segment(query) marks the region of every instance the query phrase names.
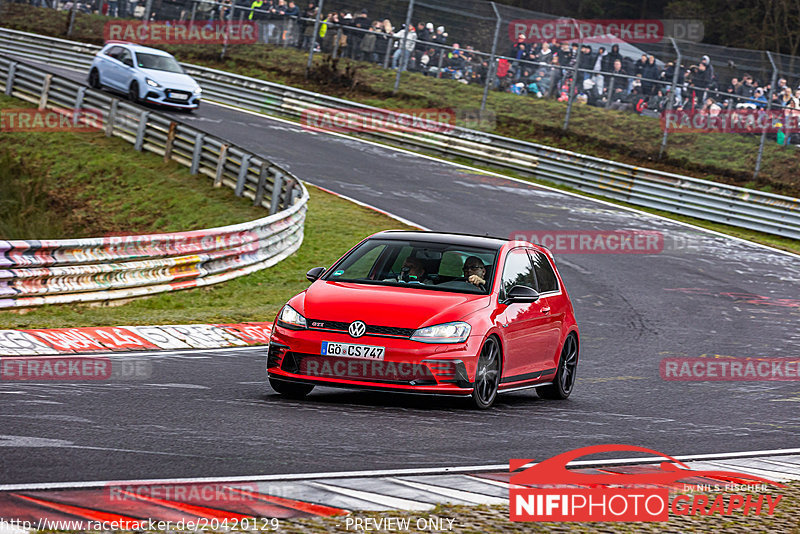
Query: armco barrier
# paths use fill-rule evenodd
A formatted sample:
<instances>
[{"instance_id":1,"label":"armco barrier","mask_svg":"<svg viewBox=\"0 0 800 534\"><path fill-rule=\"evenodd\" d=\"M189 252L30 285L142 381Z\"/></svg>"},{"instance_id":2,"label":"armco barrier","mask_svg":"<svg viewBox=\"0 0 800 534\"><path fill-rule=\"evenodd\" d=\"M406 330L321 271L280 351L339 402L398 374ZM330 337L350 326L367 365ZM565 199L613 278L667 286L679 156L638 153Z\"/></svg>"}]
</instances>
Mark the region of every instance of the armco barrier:
<instances>
[{"instance_id":1,"label":"armco barrier","mask_svg":"<svg viewBox=\"0 0 800 534\"><path fill-rule=\"evenodd\" d=\"M52 109L76 122L91 120L109 136L114 135L131 142L137 150L146 150L189 166L192 173L207 175L216 187L223 185L233 188L236 195L253 199L253 203L269 210L269 216L253 221L214 229L164 234L61 240L20 241L0 241L0 308L16 308L59 303L98 301L134 297L217 283L269 267L296 251L302 242L308 194L303 185L289 172L263 158L153 112L7 58L0 58L0 88L8 95L39 104L40 109ZM75 114L73 110L92 110L94 116Z\"/></svg>"},{"instance_id":2,"label":"armco barrier","mask_svg":"<svg viewBox=\"0 0 800 534\"><path fill-rule=\"evenodd\" d=\"M475 161L528 174L537 178L568 185L579 190L633 204L800 240L800 199L642 168L464 128L455 127L444 133L424 131L410 132L406 129L362 131L358 135L413 148L468 158ZM380 109L307 91L202 67L184 64L184 68L199 81L204 91L204 98L255 111L299 119L309 110L322 108L352 113L387 113ZM99 47L0 28L0 52L31 57L57 65L86 68Z\"/></svg>"}]
</instances>

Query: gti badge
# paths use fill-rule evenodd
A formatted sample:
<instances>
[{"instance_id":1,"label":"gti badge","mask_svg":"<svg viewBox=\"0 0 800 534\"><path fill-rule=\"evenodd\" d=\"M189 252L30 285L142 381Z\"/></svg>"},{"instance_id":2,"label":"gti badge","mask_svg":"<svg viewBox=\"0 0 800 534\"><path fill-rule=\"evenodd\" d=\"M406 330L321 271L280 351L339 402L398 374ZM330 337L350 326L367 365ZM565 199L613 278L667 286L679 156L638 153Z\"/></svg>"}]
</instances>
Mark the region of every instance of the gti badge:
<instances>
[{"instance_id":1,"label":"gti badge","mask_svg":"<svg viewBox=\"0 0 800 534\"><path fill-rule=\"evenodd\" d=\"M348 331L351 337L358 338L364 335L366 328L366 324L362 321L358 320L351 323L348 328Z\"/></svg>"}]
</instances>

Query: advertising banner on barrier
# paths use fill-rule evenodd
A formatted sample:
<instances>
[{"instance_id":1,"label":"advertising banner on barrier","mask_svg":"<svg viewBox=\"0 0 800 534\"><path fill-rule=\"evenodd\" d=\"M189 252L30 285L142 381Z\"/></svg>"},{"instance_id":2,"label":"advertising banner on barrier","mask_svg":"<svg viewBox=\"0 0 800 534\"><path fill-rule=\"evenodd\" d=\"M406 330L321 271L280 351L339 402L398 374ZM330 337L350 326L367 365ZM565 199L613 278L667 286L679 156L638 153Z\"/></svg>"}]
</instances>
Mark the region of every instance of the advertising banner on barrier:
<instances>
[{"instance_id":1,"label":"advertising banner on barrier","mask_svg":"<svg viewBox=\"0 0 800 534\"><path fill-rule=\"evenodd\" d=\"M126 41L144 45L183 44L251 44L258 42L258 28L257 23L250 21L190 21L168 20L156 21L122 20L113 20L107 22L104 27L103 38L107 41Z\"/></svg>"}]
</instances>

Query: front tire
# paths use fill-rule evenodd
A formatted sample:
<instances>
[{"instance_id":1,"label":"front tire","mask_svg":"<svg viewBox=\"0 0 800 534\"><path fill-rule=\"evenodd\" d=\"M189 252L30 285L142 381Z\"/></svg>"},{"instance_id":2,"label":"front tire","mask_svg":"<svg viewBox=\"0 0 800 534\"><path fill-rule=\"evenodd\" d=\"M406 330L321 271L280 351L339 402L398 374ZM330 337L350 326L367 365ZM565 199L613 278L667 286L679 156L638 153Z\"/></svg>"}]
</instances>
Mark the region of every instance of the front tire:
<instances>
[{"instance_id":1,"label":"front tire","mask_svg":"<svg viewBox=\"0 0 800 534\"><path fill-rule=\"evenodd\" d=\"M281 395L288 398L297 399L303 398L307 395L314 389L314 385L291 382L269 377L269 382L272 389Z\"/></svg>"},{"instance_id":2,"label":"front tire","mask_svg":"<svg viewBox=\"0 0 800 534\"><path fill-rule=\"evenodd\" d=\"M570 334L566 338L562 349L557 372L553 384L536 389L539 396L546 399L563 400L568 398L574 388L579 352L578 340L574 334Z\"/></svg>"},{"instance_id":3,"label":"front tire","mask_svg":"<svg viewBox=\"0 0 800 534\"><path fill-rule=\"evenodd\" d=\"M138 82L133 81L129 88L129 100L135 104L139 103L140 98L139 95L139 89Z\"/></svg>"},{"instance_id":4,"label":"front tire","mask_svg":"<svg viewBox=\"0 0 800 534\"><path fill-rule=\"evenodd\" d=\"M97 90L101 90L101 83L99 73L96 69L91 69L89 76L89 83L90 87Z\"/></svg>"},{"instance_id":5,"label":"front tire","mask_svg":"<svg viewBox=\"0 0 800 534\"><path fill-rule=\"evenodd\" d=\"M478 361L476 372L475 383L472 397L473 405L478 409L487 409L492 406L497 396L501 374L502 360L502 354L499 343L495 337L489 337L483 345Z\"/></svg>"}]
</instances>

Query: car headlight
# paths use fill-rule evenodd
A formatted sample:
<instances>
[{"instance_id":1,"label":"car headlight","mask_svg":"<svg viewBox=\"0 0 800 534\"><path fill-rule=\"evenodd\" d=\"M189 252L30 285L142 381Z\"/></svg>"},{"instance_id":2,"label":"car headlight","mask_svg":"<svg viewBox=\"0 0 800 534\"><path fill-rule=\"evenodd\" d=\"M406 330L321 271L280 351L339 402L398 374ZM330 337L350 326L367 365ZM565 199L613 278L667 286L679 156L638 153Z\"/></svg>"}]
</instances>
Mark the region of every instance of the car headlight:
<instances>
[{"instance_id":1,"label":"car headlight","mask_svg":"<svg viewBox=\"0 0 800 534\"><path fill-rule=\"evenodd\" d=\"M282 326L292 329L305 329L307 325L305 317L300 314L290 306L287 304L282 309L278 317L278 323Z\"/></svg>"},{"instance_id":2,"label":"car headlight","mask_svg":"<svg viewBox=\"0 0 800 534\"><path fill-rule=\"evenodd\" d=\"M194 91L194 94L197 95L203 94L202 93L202 89L201 87L197 87Z\"/></svg>"},{"instance_id":3,"label":"car headlight","mask_svg":"<svg viewBox=\"0 0 800 534\"><path fill-rule=\"evenodd\" d=\"M460 343L466 341L471 331L471 326L465 322L451 322L418 329L414 332L410 339L414 341L429 343Z\"/></svg>"},{"instance_id":4,"label":"car headlight","mask_svg":"<svg viewBox=\"0 0 800 534\"><path fill-rule=\"evenodd\" d=\"M145 80L147 84L148 85L154 87L160 87L160 85L155 81L149 78L146 78Z\"/></svg>"}]
</instances>

